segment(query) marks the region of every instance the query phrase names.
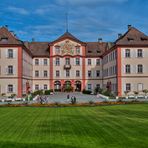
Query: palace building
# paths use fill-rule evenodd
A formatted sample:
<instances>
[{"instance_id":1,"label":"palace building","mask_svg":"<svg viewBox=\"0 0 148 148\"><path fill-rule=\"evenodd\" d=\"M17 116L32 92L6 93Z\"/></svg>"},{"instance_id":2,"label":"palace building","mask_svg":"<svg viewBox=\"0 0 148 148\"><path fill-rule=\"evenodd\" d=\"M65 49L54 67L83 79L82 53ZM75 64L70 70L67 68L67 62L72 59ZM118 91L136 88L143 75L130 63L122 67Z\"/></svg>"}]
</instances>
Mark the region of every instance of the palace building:
<instances>
[{"instance_id":1,"label":"palace building","mask_svg":"<svg viewBox=\"0 0 148 148\"><path fill-rule=\"evenodd\" d=\"M103 42L101 38L96 42L84 42L78 39L67 31L61 36L57 39L51 42L25 42L18 39L13 33L9 31L7 27L1 27L0 30L0 94L4 94L8 95L15 94L20 97L25 94L29 91L44 90L52 89L56 91L64 91L67 86L71 86L73 91L91 90L93 92L96 87L110 90L113 93L118 96L124 96L126 91L132 92L136 91L143 92L141 91L148 88L148 36L143 33L137 29L129 25L126 34L118 34L118 39L114 42Z\"/></svg>"}]
</instances>

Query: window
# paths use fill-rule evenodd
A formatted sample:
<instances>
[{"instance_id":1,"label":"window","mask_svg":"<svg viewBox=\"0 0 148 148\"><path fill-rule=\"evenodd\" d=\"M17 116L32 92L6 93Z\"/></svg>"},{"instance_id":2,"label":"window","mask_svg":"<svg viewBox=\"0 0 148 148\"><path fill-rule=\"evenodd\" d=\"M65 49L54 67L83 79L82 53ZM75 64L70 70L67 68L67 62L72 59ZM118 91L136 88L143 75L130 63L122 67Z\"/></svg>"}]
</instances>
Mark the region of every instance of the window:
<instances>
[{"instance_id":1,"label":"window","mask_svg":"<svg viewBox=\"0 0 148 148\"><path fill-rule=\"evenodd\" d=\"M138 49L137 54L138 59L139 58L143 57L143 53L142 49Z\"/></svg>"},{"instance_id":2,"label":"window","mask_svg":"<svg viewBox=\"0 0 148 148\"><path fill-rule=\"evenodd\" d=\"M70 65L70 58L66 58L65 60L65 64L68 65Z\"/></svg>"},{"instance_id":3,"label":"window","mask_svg":"<svg viewBox=\"0 0 148 148\"><path fill-rule=\"evenodd\" d=\"M39 77L39 71L35 71L35 77Z\"/></svg>"},{"instance_id":4,"label":"window","mask_svg":"<svg viewBox=\"0 0 148 148\"><path fill-rule=\"evenodd\" d=\"M47 90L48 89L47 84L44 84L44 90Z\"/></svg>"},{"instance_id":5,"label":"window","mask_svg":"<svg viewBox=\"0 0 148 148\"><path fill-rule=\"evenodd\" d=\"M8 90L7 88L8 93L12 93L13 91L13 85L8 85Z\"/></svg>"},{"instance_id":6,"label":"window","mask_svg":"<svg viewBox=\"0 0 148 148\"><path fill-rule=\"evenodd\" d=\"M35 86L35 90L39 90L39 85L37 83Z\"/></svg>"},{"instance_id":7,"label":"window","mask_svg":"<svg viewBox=\"0 0 148 148\"><path fill-rule=\"evenodd\" d=\"M76 58L76 65L80 65L80 58Z\"/></svg>"},{"instance_id":8,"label":"window","mask_svg":"<svg viewBox=\"0 0 148 148\"><path fill-rule=\"evenodd\" d=\"M96 59L96 65L100 65L100 59Z\"/></svg>"},{"instance_id":9,"label":"window","mask_svg":"<svg viewBox=\"0 0 148 148\"><path fill-rule=\"evenodd\" d=\"M39 65L39 59L35 59L35 65Z\"/></svg>"},{"instance_id":10,"label":"window","mask_svg":"<svg viewBox=\"0 0 148 148\"><path fill-rule=\"evenodd\" d=\"M13 58L14 54L13 56L13 49L8 49L8 58Z\"/></svg>"},{"instance_id":11,"label":"window","mask_svg":"<svg viewBox=\"0 0 148 148\"><path fill-rule=\"evenodd\" d=\"M138 89L138 91L143 91L143 84L142 83L138 83L138 87L137 85Z\"/></svg>"},{"instance_id":12,"label":"window","mask_svg":"<svg viewBox=\"0 0 148 148\"><path fill-rule=\"evenodd\" d=\"M56 62L55 65L58 66L60 65L60 58L56 58Z\"/></svg>"},{"instance_id":13,"label":"window","mask_svg":"<svg viewBox=\"0 0 148 148\"><path fill-rule=\"evenodd\" d=\"M137 68L137 73L143 73L143 65L141 64L139 64Z\"/></svg>"},{"instance_id":14,"label":"window","mask_svg":"<svg viewBox=\"0 0 148 148\"><path fill-rule=\"evenodd\" d=\"M100 84L96 84L96 88L100 89Z\"/></svg>"},{"instance_id":15,"label":"window","mask_svg":"<svg viewBox=\"0 0 148 148\"><path fill-rule=\"evenodd\" d=\"M88 84L88 90L92 90L92 85L90 84Z\"/></svg>"},{"instance_id":16,"label":"window","mask_svg":"<svg viewBox=\"0 0 148 148\"><path fill-rule=\"evenodd\" d=\"M44 64L45 66L48 65L47 59L44 59Z\"/></svg>"},{"instance_id":17,"label":"window","mask_svg":"<svg viewBox=\"0 0 148 148\"><path fill-rule=\"evenodd\" d=\"M131 84L130 83L126 83L126 91L131 91Z\"/></svg>"},{"instance_id":18,"label":"window","mask_svg":"<svg viewBox=\"0 0 148 148\"><path fill-rule=\"evenodd\" d=\"M126 58L130 58L130 49L126 49L125 52L125 56Z\"/></svg>"},{"instance_id":19,"label":"window","mask_svg":"<svg viewBox=\"0 0 148 148\"><path fill-rule=\"evenodd\" d=\"M56 77L60 77L60 71L58 69L56 72Z\"/></svg>"},{"instance_id":20,"label":"window","mask_svg":"<svg viewBox=\"0 0 148 148\"><path fill-rule=\"evenodd\" d=\"M58 45L56 48L55 46L56 54L60 54L60 47Z\"/></svg>"},{"instance_id":21,"label":"window","mask_svg":"<svg viewBox=\"0 0 148 148\"><path fill-rule=\"evenodd\" d=\"M80 77L80 71L78 70L76 70L76 77Z\"/></svg>"},{"instance_id":22,"label":"window","mask_svg":"<svg viewBox=\"0 0 148 148\"><path fill-rule=\"evenodd\" d=\"M11 75L13 74L13 66L11 65L9 66L8 67L8 74Z\"/></svg>"},{"instance_id":23,"label":"window","mask_svg":"<svg viewBox=\"0 0 148 148\"><path fill-rule=\"evenodd\" d=\"M130 65L126 65L125 68L125 73L131 73L131 66Z\"/></svg>"},{"instance_id":24,"label":"window","mask_svg":"<svg viewBox=\"0 0 148 148\"><path fill-rule=\"evenodd\" d=\"M45 69L44 73L44 77L48 77L48 73Z\"/></svg>"},{"instance_id":25,"label":"window","mask_svg":"<svg viewBox=\"0 0 148 148\"><path fill-rule=\"evenodd\" d=\"M91 59L88 59L88 65L91 65Z\"/></svg>"},{"instance_id":26,"label":"window","mask_svg":"<svg viewBox=\"0 0 148 148\"><path fill-rule=\"evenodd\" d=\"M91 77L91 71L88 71L88 77Z\"/></svg>"},{"instance_id":27,"label":"window","mask_svg":"<svg viewBox=\"0 0 148 148\"><path fill-rule=\"evenodd\" d=\"M66 70L66 77L70 77L70 71L68 70Z\"/></svg>"},{"instance_id":28,"label":"window","mask_svg":"<svg viewBox=\"0 0 148 148\"><path fill-rule=\"evenodd\" d=\"M96 73L96 77L100 77L100 70L97 70Z\"/></svg>"},{"instance_id":29,"label":"window","mask_svg":"<svg viewBox=\"0 0 148 148\"><path fill-rule=\"evenodd\" d=\"M76 54L80 54L80 47L78 45L76 48Z\"/></svg>"}]
</instances>

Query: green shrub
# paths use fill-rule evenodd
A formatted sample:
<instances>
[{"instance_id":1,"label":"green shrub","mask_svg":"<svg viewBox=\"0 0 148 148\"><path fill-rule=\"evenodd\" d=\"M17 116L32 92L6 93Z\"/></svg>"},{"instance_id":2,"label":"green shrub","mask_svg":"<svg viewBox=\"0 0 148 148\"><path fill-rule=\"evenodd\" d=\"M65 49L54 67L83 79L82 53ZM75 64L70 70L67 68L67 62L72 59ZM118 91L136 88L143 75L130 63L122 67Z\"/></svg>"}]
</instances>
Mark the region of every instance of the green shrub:
<instances>
[{"instance_id":1,"label":"green shrub","mask_svg":"<svg viewBox=\"0 0 148 148\"><path fill-rule=\"evenodd\" d=\"M87 90L84 89L82 92L84 94L91 94L92 92L93 91Z\"/></svg>"},{"instance_id":2,"label":"green shrub","mask_svg":"<svg viewBox=\"0 0 148 148\"><path fill-rule=\"evenodd\" d=\"M54 89L55 92L61 92L61 89Z\"/></svg>"},{"instance_id":3,"label":"green shrub","mask_svg":"<svg viewBox=\"0 0 148 148\"><path fill-rule=\"evenodd\" d=\"M40 95L43 95L43 90L38 90L34 92L31 94L34 96Z\"/></svg>"},{"instance_id":4,"label":"green shrub","mask_svg":"<svg viewBox=\"0 0 148 148\"><path fill-rule=\"evenodd\" d=\"M103 92L102 90L102 94L106 96L112 97L116 97L111 93L112 92L108 90L104 90Z\"/></svg>"},{"instance_id":5,"label":"green shrub","mask_svg":"<svg viewBox=\"0 0 148 148\"><path fill-rule=\"evenodd\" d=\"M50 95L51 91L52 90L45 90L44 95Z\"/></svg>"},{"instance_id":6,"label":"green shrub","mask_svg":"<svg viewBox=\"0 0 148 148\"><path fill-rule=\"evenodd\" d=\"M14 98L16 95L17 94L11 94L11 98Z\"/></svg>"},{"instance_id":7,"label":"green shrub","mask_svg":"<svg viewBox=\"0 0 148 148\"><path fill-rule=\"evenodd\" d=\"M2 93L1 96L6 96L6 94L4 93Z\"/></svg>"},{"instance_id":8,"label":"green shrub","mask_svg":"<svg viewBox=\"0 0 148 148\"><path fill-rule=\"evenodd\" d=\"M73 91L73 87L69 85L65 87L67 88L64 89L65 92L72 92Z\"/></svg>"},{"instance_id":9,"label":"green shrub","mask_svg":"<svg viewBox=\"0 0 148 148\"><path fill-rule=\"evenodd\" d=\"M92 101L89 101L90 106L91 105L96 103Z\"/></svg>"},{"instance_id":10,"label":"green shrub","mask_svg":"<svg viewBox=\"0 0 148 148\"><path fill-rule=\"evenodd\" d=\"M100 95L103 91L104 90L98 87L97 86L94 90L94 94L96 94L100 93Z\"/></svg>"}]
</instances>

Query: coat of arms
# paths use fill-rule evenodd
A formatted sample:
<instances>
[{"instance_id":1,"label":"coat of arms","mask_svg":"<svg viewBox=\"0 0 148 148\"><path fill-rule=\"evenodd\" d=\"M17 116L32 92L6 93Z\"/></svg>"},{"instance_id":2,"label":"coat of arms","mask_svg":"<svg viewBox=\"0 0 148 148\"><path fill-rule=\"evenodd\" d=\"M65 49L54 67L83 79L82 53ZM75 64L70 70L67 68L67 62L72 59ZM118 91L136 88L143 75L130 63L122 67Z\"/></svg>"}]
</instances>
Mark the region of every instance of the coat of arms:
<instances>
[{"instance_id":1,"label":"coat of arms","mask_svg":"<svg viewBox=\"0 0 148 148\"><path fill-rule=\"evenodd\" d=\"M72 49L74 49L74 45L68 41L67 41L62 45L61 46L62 51L61 49L62 53L63 54L74 54L74 50Z\"/></svg>"}]
</instances>

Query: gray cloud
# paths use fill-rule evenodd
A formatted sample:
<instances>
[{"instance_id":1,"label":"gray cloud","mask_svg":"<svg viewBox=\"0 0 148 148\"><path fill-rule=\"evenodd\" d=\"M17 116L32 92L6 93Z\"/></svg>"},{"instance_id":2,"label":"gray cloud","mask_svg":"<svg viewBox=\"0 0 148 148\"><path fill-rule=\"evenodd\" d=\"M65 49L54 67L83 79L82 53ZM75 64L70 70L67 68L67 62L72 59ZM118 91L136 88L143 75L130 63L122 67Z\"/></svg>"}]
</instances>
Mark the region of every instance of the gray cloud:
<instances>
[{"instance_id":1,"label":"gray cloud","mask_svg":"<svg viewBox=\"0 0 148 148\"><path fill-rule=\"evenodd\" d=\"M23 8L12 6L10 6L6 9L9 11L13 13L24 15L28 15L29 13L29 11Z\"/></svg>"}]
</instances>

